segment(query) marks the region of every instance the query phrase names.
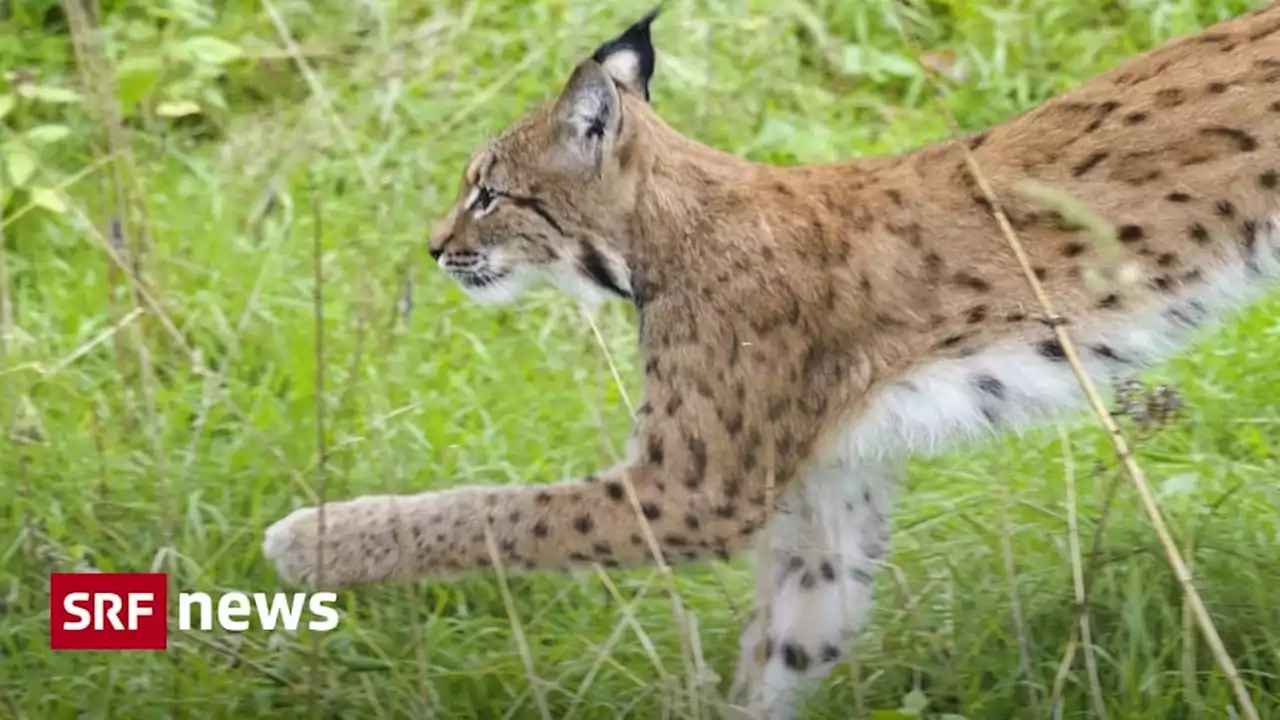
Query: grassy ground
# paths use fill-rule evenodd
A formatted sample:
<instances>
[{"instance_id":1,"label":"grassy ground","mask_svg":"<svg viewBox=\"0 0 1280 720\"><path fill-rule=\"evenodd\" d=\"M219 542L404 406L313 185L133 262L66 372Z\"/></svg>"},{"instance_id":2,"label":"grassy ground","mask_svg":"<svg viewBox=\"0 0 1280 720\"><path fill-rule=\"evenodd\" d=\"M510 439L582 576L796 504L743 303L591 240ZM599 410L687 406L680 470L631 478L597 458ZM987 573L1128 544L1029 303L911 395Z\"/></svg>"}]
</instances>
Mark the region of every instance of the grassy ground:
<instances>
[{"instance_id":1,"label":"grassy ground","mask_svg":"<svg viewBox=\"0 0 1280 720\"><path fill-rule=\"evenodd\" d=\"M317 368L323 365L327 496L434 488L469 482L546 481L587 472L616 458L630 417L605 360L608 349L633 397L638 387L632 311L615 305L600 318L603 347L567 298L541 292L514 309L478 309L423 259L426 231L450 201L467 152L566 79L573 62L648 8L633 2L238 1L169 25L148 42L146 16L128 2L113 2L114 51L191 36L223 37L243 54L182 72L206 111L178 119L131 114L127 141L136 171L119 170L127 213L121 247L141 244L140 268L154 303L142 316L107 254L119 206L105 132L91 102L57 107L53 116L75 132L41 156L35 179L51 187L66 182L65 210L29 209L22 193L6 204L3 242L11 316L0 337L0 631L0 717L114 717L537 717L535 690L545 693L553 718L678 717L682 648L667 599L644 571L601 576L512 578L514 601L539 683L530 683L493 578L362 589L342 595L347 619L335 633L176 636L167 654L50 653L46 575L55 569L169 570L174 590L271 590L281 586L258 552L262 528L305 500L317 481ZM880 603L853 666L841 665L809 704L812 718L895 717L906 696L928 698L930 711L975 718L1050 717L1047 699L1074 622L1064 476L1076 477L1100 685L1112 718L1228 718L1229 691L1203 646L1186 631L1178 587L1100 431L1083 421L1071 426L1069 448L1054 429L914 466L899 515L893 572L880 576ZM759 160L792 163L902 151L945 135L944 115L921 81L886 0L672 2L654 30L660 56L654 101L671 123L701 140ZM1187 400L1182 420L1141 442L1140 456L1180 540L1192 547L1199 588L1264 717L1280 717L1280 370L1280 299L1273 298L1147 379L1173 383ZM902 11L934 61L962 71L948 101L965 129L1000 121L1147 47L1249 8L1244 0L945 0ZM752 583L743 564L680 569L679 590L696 620L701 656L727 687ZM30 67L40 83L72 85L81 79L65 33L32 31L0 41L0 67ZM1065 683L1065 718L1091 714L1089 682L1079 657ZM323 242L324 356L317 363L312 247ZM23 22L63 27L54 4L29 0ZM286 53L285 28L315 75L301 74Z\"/></svg>"}]
</instances>

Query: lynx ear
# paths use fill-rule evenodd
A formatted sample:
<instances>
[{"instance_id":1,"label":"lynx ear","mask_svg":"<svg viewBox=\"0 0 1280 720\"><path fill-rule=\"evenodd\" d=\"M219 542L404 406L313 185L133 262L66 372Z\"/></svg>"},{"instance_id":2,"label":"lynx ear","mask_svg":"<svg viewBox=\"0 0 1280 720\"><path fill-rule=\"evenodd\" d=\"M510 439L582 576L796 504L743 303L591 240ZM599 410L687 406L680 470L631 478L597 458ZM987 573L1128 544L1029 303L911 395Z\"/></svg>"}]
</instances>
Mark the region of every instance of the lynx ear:
<instances>
[{"instance_id":1,"label":"lynx ear","mask_svg":"<svg viewBox=\"0 0 1280 720\"><path fill-rule=\"evenodd\" d=\"M601 65L593 59L588 59L579 64L555 103L554 112L559 125L562 145L571 163L580 167L588 167L599 172L606 148L611 146L617 132L621 115L621 105L618 90Z\"/></svg>"},{"instance_id":2,"label":"lynx ear","mask_svg":"<svg viewBox=\"0 0 1280 720\"><path fill-rule=\"evenodd\" d=\"M647 102L649 98L649 84L654 72L656 56L651 40L650 25L662 9L660 4L618 36L600 46L592 57L621 88L642 98Z\"/></svg>"}]
</instances>

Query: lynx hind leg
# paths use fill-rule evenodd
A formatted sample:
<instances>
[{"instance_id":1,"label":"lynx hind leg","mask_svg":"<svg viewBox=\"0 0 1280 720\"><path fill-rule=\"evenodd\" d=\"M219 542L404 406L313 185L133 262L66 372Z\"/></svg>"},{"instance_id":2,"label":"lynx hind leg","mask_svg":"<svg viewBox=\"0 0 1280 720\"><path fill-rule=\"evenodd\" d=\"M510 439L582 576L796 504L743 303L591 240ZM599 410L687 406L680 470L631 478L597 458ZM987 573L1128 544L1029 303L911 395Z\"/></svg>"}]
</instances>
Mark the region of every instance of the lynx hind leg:
<instances>
[{"instance_id":1,"label":"lynx hind leg","mask_svg":"<svg viewBox=\"0 0 1280 720\"><path fill-rule=\"evenodd\" d=\"M825 676L849 649L872 607L875 566L888 550L891 509L901 469L899 463L868 465L834 465L814 471L784 497L767 530L761 536L756 568L757 594L754 618L742 637L739 662L730 701L746 709L750 717L777 720L792 717L803 690Z\"/></svg>"}]
</instances>

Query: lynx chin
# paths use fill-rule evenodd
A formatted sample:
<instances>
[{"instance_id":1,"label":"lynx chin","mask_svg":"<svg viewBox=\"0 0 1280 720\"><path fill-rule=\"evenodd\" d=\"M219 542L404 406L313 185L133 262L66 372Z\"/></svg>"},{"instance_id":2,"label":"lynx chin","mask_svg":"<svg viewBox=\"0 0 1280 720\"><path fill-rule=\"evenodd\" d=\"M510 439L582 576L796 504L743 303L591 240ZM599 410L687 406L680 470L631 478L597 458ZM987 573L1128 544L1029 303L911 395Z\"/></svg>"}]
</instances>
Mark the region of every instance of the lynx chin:
<instances>
[{"instance_id":1,"label":"lynx chin","mask_svg":"<svg viewBox=\"0 0 1280 720\"><path fill-rule=\"evenodd\" d=\"M999 126L902 155L792 168L756 164L701 144L667 125L648 102L656 65L650 30L656 9L578 64L559 93L476 150L462 172L457 200L428 240L431 257L476 300L511 301L533 280L546 280L590 304L617 298L636 305L645 382L626 462L591 476L559 482L467 487L412 495L362 497L326 505L322 572L316 571L317 509L301 508L266 529L264 552L286 581L332 589L366 583L450 577L490 567L486 529L509 572L636 566L654 562L642 517L668 562L694 562L755 552L758 610L744 636L730 699L750 717L789 718L804 687L825 675L846 654L870 607L876 568L889 549L892 502L906 460L994 434L1019 431L1084 407L1083 395L965 163L964 149L974 152L1097 383L1106 387L1187 346L1201 330L1260 295L1280 278L1280 5L1231 20L1144 54ZM1108 246L1019 189L1029 180L1057 189L1094 209L1118 230ZM1088 281L1111 250L1130 268L1127 281L1100 286Z\"/></svg>"}]
</instances>

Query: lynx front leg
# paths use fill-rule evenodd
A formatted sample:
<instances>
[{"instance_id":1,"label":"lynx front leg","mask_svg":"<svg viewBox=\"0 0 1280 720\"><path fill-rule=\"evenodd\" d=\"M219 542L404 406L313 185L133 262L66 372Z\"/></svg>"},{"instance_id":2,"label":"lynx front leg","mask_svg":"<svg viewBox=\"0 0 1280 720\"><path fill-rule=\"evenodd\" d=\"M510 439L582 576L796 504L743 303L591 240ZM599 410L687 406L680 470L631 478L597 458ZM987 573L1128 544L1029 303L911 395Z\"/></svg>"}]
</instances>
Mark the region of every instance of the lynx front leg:
<instances>
[{"instance_id":1,"label":"lynx front leg","mask_svg":"<svg viewBox=\"0 0 1280 720\"><path fill-rule=\"evenodd\" d=\"M541 485L469 487L404 496L369 496L324 505L324 546L317 574L317 540L321 535L318 508L302 508L271 525L265 533L264 553L287 582L338 589L356 584L431 577L443 578L492 565L492 557L485 536L487 527L504 567L511 571L565 569L597 562L607 567L637 566L654 560L641 523L622 482L627 476L635 489L642 513L665 558L672 563L714 557L726 558L738 552L764 520L765 506L738 502L720 490L723 484L709 480L695 490L670 481L668 474L654 463L635 465L583 481Z\"/></svg>"},{"instance_id":2,"label":"lynx front leg","mask_svg":"<svg viewBox=\"0 0 1280 720\"><path fill-rule=\"evenodd\" d=\"M813 472L786 495L762 536L758 552L756 609L754 620L743 635L738 669L731 696L735 704L746 708L752 718L774 720L789 719L804 687L824 677L850 648L871 607L875 564L888 551L889 515L901 469L900 464L851 466L833 465Z\"/></svg>"}]
</instances>

